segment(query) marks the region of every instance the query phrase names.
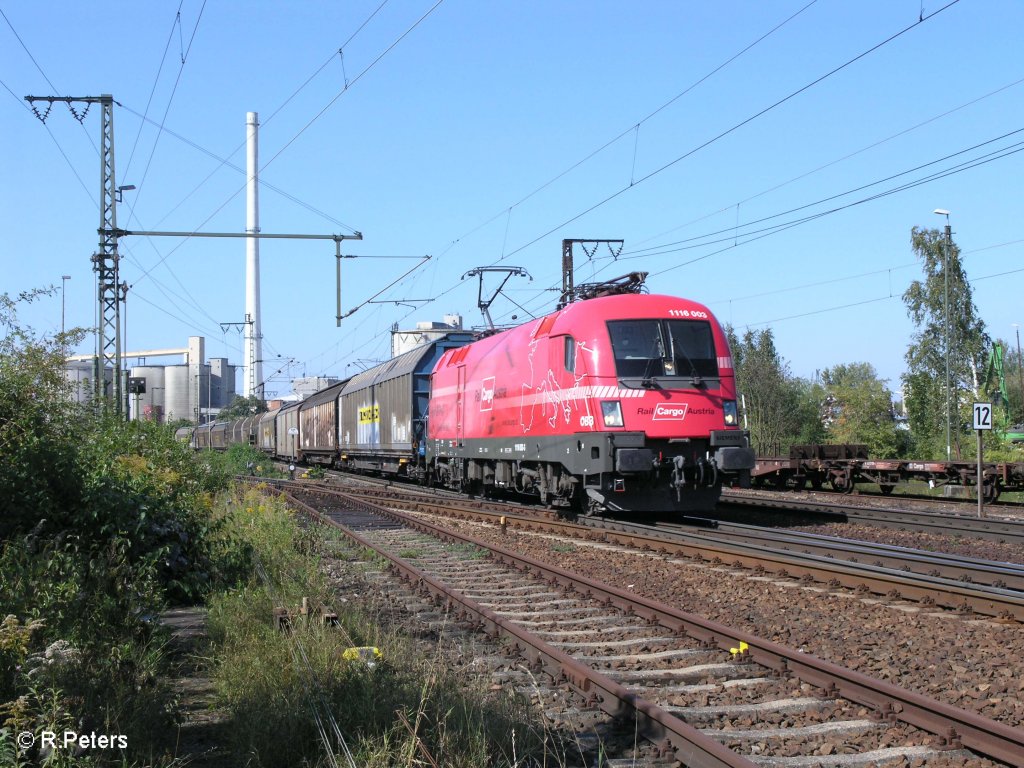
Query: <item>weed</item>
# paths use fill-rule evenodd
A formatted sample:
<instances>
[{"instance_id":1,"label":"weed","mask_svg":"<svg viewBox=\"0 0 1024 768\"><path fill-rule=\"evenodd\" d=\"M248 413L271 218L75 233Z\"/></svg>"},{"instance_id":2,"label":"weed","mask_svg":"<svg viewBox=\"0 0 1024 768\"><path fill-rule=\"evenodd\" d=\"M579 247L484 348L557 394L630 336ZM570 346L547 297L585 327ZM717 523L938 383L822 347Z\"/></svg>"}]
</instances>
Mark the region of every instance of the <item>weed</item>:
<instances>
[{"instance_id":1,"label":"weed","mask_svg":"<svg viewBox=\"0 0 1024 768\"><path fill-rule=\"evenodd\" d=\"M462 556L467 559L472 560L484 559L490 557L490 553L487 549L471 544L459 544L454 546L452 551Z\"/></svg>"}]
</instances>

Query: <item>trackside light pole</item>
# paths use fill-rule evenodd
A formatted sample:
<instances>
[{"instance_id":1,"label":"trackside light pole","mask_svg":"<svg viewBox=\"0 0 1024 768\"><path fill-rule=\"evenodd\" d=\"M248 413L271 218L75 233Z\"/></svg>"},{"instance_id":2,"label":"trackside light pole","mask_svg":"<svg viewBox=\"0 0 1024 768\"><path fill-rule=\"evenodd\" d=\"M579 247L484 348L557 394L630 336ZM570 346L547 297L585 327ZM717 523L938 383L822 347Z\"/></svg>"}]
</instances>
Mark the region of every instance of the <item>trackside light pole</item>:
<instances>
[{"instance_id":1,"label":"trackside light pole","mask_svg":"<svg viewBox=\"0 0 1024 768\"><path fill-rule=\"evenodd\" d=\"M944 302L945 350L945 379L946 401L946 445L947 461L951 461L951 384L950 365L951 343L949 304L949 261L952 244L951 239L951 229L949 221L950 211L943 209L935 209L933 213L946 216L945 235L945 242L943 250Z\"/></svg>"}]
</instances>

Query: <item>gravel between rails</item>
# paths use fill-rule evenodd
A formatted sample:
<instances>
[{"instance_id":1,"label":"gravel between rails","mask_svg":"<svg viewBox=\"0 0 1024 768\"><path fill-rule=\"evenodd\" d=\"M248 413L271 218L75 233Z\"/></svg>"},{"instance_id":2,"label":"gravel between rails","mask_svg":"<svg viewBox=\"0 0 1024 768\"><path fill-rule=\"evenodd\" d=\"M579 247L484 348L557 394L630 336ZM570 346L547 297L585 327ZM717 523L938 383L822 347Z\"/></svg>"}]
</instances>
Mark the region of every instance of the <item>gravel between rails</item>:
<instances>
[{"instance_id":1,"label":"gravel between rails","mask_svg":"<svg viewBox=\"0 0 1024 768\"><path fill-rule=\"evenodd\" d=\"M749 571L542 534L511 531L504 535L496 526L430 517L435 522L542 560L637 592L707 618L770 639L1016 727L1024 723L1024 678L1021 673L1024 650L1024 632L1019 624L978 619L949 612L932 611L911 603L859 596L852 591L805 585L795 580L758 576Z\"/></svg>"}]
</instances>

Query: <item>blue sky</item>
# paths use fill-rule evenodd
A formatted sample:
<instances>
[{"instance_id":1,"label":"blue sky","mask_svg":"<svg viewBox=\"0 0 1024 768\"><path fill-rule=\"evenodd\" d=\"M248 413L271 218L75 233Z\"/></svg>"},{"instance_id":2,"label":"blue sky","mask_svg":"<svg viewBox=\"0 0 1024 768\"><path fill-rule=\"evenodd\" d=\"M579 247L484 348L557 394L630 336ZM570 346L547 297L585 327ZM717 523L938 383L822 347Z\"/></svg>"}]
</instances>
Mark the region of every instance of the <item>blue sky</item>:
<instances>
[{"instance_id":1,"label":"blue sky","mask_svg":"<svg viewBox=\"0 0 1024 768\"><path fill-rule=\"evenodd\" d=\"M79 123L59 104L44 125L25 107L24 95L113 95L117 185L135 184L118 210L118 224L129 229L243 232L245 117L249 110L260 114L261 229L277 233L364 234L363 242L346 242L342 309L356 311L335 327L333 242L265 241L261 244L264 358L296 359L291 375L346 375L388 355L390 329L456 312L478 325L477 281L460 277L478 265L522 266L534 279L514 278L490 311L500 323L548 312L557 300L562 238L624 238L621 255L576 253L577 283L645 269L650 290L700 300L737 329L771 327L794 374L807 377L835 364L867 361L897 390L912 329L899 295L921 274L909 245L912 226L943 227L935 208L947 209L980 312L993 336L1014 341L1014 323L1024 323L1021 206L1024 128L1024 5L1014 0L819 2L499 2L415 0L283 3L183 0L179 3L0 2L0 124L7 148L0 167L0 219L5 233L3 290L12 293L67 281L67 325L93 326L99 183L99 108ZM207 336L207 354L242 361L242 337L218 324L243 320L245 244L240 240L122 239L122 277L129 283L128 348L181 347L189 334ZM42 333L60 330L60 293L23 310L21 318ZM418 260L373 257L432 257L405 279ZM280 379L267 390L288 391Z\"/></svg>"}]
</instances>

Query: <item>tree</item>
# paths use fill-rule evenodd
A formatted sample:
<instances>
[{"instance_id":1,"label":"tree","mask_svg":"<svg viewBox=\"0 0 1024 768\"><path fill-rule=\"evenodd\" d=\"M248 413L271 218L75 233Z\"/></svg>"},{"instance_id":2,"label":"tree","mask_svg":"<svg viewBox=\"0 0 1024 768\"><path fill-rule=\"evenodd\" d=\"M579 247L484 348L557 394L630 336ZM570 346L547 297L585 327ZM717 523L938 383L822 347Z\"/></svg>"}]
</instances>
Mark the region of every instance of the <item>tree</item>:
<instances>
[{"instance_id":1,"label":"tree","mask_svg":"<svg viewBox=\"0 0 1024 768\"><path fill-rule=\"evenodd\" d=\"M247 417L257 413L261 413L266 412L267 408L265 402L255 395L249 397L236 395L228 407L221 410L217 417L219 421L228 421Z\"/></svg>"},{"instance_id":2,"label":"tree","mask_svg":"<svg viewBox=\"0 0 1024 768\"><path fill-rule=\"evenodd\" d=\"M895 421L891 394L883 381L879 379L873 366L867 363L840 364L822 373L823 398L822 413L829 440L836 443L865 443L870 455L877 458L894 458L903 452L905 443Z\"/></svg>"},{"instance_id":3,"label":"tree","mask_svg":"<svg viewBox=\"0 0 1024 768\"><path fill-rule=\"evenodd\" d=\"M812 386L807 382L792 376L788 365L778 352L771 329L756 332L748 329L741 341L730 326L726 330L732 352L738 390L743 396L752 443L760 455L788 454L788 446L794 442L816 442L821 432Z\"/></svg>"},{"instance_id":4,"label":"tree","mask_svg":"<svg viewBox=\"0 0 1024 768\"><path fill-rule=\"evenodd\" d=\"M946 373L947 275L948 287L949 364L952 440L958 459L961 455L960 437L961 427L967 420L970 404L980 385L989 339L973 301L973 293L962 268L959 249L954 242L947 242L943 232L937 229L922 229L915 227L912 231L912 249L922 263L924 279L913 282L902 296L908 312L917 329L905 356L908 368L902 379L915 451L930 456L945 456L946 402Z\"/></svg>"}]
</instances>

